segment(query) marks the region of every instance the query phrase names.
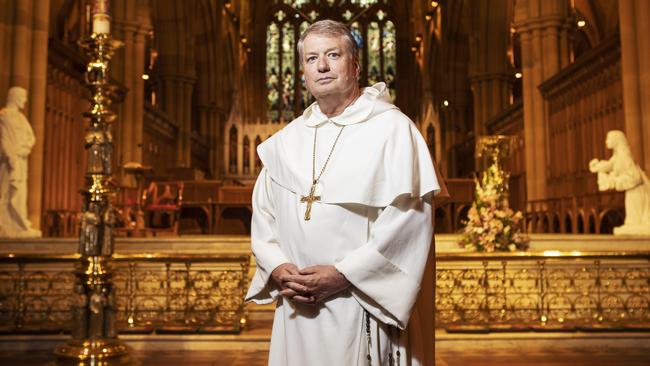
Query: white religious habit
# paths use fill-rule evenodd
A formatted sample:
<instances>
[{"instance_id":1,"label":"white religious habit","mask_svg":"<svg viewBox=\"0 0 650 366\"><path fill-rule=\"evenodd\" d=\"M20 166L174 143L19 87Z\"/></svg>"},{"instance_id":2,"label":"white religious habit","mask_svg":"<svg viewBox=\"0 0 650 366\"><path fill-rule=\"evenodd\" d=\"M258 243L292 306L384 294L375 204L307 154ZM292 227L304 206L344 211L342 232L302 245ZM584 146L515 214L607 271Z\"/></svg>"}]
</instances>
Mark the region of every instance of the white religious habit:
<instances>
[{"instance_id":1,"label":"white religious habit","mask_svg":"<svg viewBox=\"0 0 650 366\"><path fill-rule=\"evenodd\" d=\"M339 116L329 118L321 112L317 103L312 104L302 115L259 146L258 153L264 165L253 191L252 247L258 265L246 298L262 305L277 300L268 365L309 366L394 365L434 365L425 354L433 351L433 340L423 342L422 317L433 317L432 299L417 300L430 305L422 310L416 303L424 271L433 271L432 261L427 264L432 238L432 198L440 189L426 144L413 122L392 104L384 82L364 89L362 95ZM333 265L351 282L351 287L316 305L299 304L282 297L270 274L281 263L293 263L299 268L315 265ZM307 205L301 198L309 195L312 185L312 165L314 134L317 128L315 171L318 176L338 134L344 128L314 194L319 198L312 204L310 220L305 220Z\"/></svg>"}]
</instances>

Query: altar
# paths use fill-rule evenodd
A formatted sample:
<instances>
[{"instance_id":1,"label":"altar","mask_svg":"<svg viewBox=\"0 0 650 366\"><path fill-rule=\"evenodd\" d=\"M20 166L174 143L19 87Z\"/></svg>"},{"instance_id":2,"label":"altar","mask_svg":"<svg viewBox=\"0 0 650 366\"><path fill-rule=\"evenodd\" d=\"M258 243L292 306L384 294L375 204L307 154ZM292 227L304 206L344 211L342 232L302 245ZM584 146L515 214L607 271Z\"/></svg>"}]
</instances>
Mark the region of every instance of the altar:
<instances>
[{"instance_id":1,"label":"altar","mask_svg":"<svg viewBox=\"0 0 650 366\"><path fill-rule=\"evenodd\" d=\"M436 328L447 332L542 331L573 331L583 329L650 330L650 291L647 280L650 269L650 238L600 235L567 235L533 234L528 252L498 253L469 252L458 246L459 235L436 235L436 310ZM117 302L117 327L120 334L186 333L201 334L229 333L244 336L248 327L272 321L273 305L243 304L243 296L254 269L254 260L250 252L250 238L246 236L182 236L175 238L120 238L116 240L116 253L113 265ZM0 312L4 330L10 333L69 332L70 298L74 296L74 269L78 244L76 239L0 239L0 276L3 284L0 288L0 297L4 298Z\"/></svg>"}]
</instances>

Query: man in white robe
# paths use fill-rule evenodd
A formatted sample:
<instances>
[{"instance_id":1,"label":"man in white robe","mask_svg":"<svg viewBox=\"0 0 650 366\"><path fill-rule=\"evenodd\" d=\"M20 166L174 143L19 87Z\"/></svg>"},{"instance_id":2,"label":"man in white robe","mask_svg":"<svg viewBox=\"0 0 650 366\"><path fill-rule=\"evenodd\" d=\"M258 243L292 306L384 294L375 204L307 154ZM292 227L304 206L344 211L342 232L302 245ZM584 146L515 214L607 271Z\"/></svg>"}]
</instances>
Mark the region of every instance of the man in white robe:
<instances>
[{"instance_id":1,"label":"man in white robe","mask_svg":"<svg viewBox=\"0 0 650 366\"><path fill-rule=\"evenodd\" d=\"M359 67L354 40L344 24L323 20L310 26L301 37L298 47L307 86L317 102L308 107L302 115L259 146L258 153L264 164L253 191L252 248L258 266L246 298L259 303L277 302L272 333L269 366L432 365L433 329L422 329L423 325L433 327L432 259L429 255L432 238L432 200L439 187L427 146L414 124L390 102L389 94L383 82L360 91L358 84ZM426 271L429 283L421 283ZM417 299L420 292L427 294L427 298Z\"/></svg>"}]
</instances>

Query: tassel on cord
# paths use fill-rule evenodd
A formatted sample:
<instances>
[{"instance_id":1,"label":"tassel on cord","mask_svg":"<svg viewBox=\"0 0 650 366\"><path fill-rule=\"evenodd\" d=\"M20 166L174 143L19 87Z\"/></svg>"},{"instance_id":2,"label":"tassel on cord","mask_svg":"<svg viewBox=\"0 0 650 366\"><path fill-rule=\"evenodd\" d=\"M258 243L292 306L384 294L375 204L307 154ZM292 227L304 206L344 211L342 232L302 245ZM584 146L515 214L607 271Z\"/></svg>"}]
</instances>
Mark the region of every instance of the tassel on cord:
<instances>
[{"instance_id":1,"label":"tassel on cord","mask_svg":"<svg viewBox=\"0 0 650 366\"><path fill-rule=\"evenodd\" d=\"M388 356L389 366L400 366L400 362L401 354L399 347L400 347L400 338L401 332L399 328L391 326L388 326L389 338L389 354ZM395 346L395 351L393 356L393 349Z\"/></svg>"},{"instance_id":2,"label":"tassel on cord","mask_svg":"<svg viewBox=\"0 0 650 366\"><path fill-rule=\"evenodd\" d=\"M397 332L396 341L397 348L396 352L397 366L400 366L400 359L401 355L400 350L400 342L401 330L398 328L396 328L396 334Z\"/></svg>"},{"instance_id":3,"label":"tassel on cord","mask_svg":"<svg viewBox=\"0 0 650 366\"><path fill-rule=\"evenodd\" d=\"M401 361L400 342L401 331L398 327L388 326L389 338L389 354L388 356L389 366L400 366L401 364L400 359ZM372 366L372 356L371 358L372 340L370 322L370 316L368 312L364 310L364 319L362 322L365 326L366 337L367 339L367 356L368 366ZM393 345L395 345L395 356L393 356Z\"/></svg>"},{"instance_id":4,"label":"tassel on cord","mask_svg":"<svg viewBox=\"0 0 650 366\"><path fill-rule=\"evenodd\" d=\"M369 314L368 312L364 310L365 323L365 327L367 339L367 356L368 366L372 366L371 350L372 346L371 338L370 319Z\"/></svg>"}]
</instances>

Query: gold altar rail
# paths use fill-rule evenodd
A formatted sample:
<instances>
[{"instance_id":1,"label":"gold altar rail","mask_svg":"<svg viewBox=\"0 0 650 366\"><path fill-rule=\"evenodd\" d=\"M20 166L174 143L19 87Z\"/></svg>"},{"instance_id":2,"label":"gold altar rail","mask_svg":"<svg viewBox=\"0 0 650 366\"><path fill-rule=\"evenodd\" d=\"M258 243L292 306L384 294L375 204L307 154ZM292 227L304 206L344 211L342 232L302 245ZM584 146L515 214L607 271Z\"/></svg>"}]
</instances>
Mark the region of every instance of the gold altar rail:
<instances>
[{"instance_id":1,"label":"gold altar rail","mask_svg":"<svg viewBox=\"0 0 650 366\"><path fill-rule=\"evenodd\" d=\"M650 252L567 252L547 251L538 253L445 253L437 256L436 285L436 327L454 331L488 332L493 331L514 331L637 330L650 331Z\"/></svg>"},{"instance_id":2,"label":"gold altar rail","mask_svg":"<svg viewBox=\"0 0 650 366\"><path fill-rule=\"evenodd\" d=\"M115 254L113 263L114 269L113 283L116 290L117 317L116 326L121 333L136 332L140 333L165 332L239 332L246 322L243 298L247 289L250 255L191 255L135 254L123 255ZM75 266L79 255L24 255L0 254L0 333L12 333L73 332L73 319L88 301L84 294L75 291Z\"/></svg>"},{"instance_id":3,"label":"gold altar rail","mask_svg":"<svg viewBox=\"0 0 650 366\"><path fill-rule=\"evenodd\" d=\"M571 330L650 330L650 252L564 252L548 251L515 253L438 253L436 275L436 326L451 331L485 332L490 331ZM243 299L248 283L249 255L208 255L116 254L114 262L117 309L117 326L120 332L164 333L211 332L239 332L246 321ZM87 301L74 293L74 266L78 255L0 255L0 333L57 333L71 331L71 320L79 303Z\"/></svg>"}]
</instances>

